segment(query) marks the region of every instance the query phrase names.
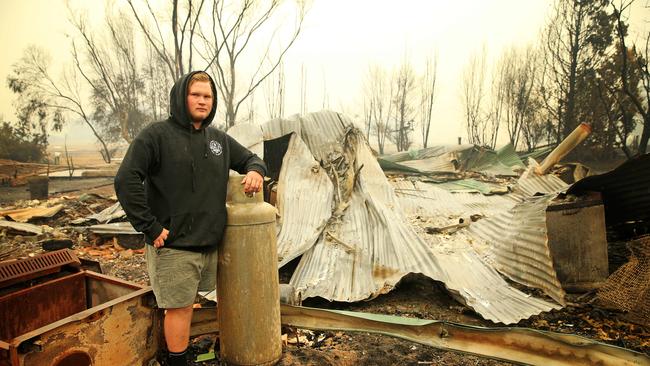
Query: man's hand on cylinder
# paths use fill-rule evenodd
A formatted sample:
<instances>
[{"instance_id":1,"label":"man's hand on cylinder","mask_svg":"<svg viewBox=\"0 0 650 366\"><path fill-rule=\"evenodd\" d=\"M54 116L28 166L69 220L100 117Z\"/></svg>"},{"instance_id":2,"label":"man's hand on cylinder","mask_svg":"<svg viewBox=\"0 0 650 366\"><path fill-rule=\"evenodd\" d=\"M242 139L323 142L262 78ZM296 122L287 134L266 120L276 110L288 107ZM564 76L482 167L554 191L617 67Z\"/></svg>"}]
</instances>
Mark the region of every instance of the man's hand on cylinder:
<instances>
[{"instance_id":1,"label":"man's hand on cylinder","mask_svg":"<svg viewBox=\"0 0 650 366\"><path fill-rule=\"evenodd\" d=\"M244 178L241 183L244 185L244 189L245 193L251 193L258 192L261 190L263 183L263 178L261 174L256 171L249 171Z\"/></svg>"}]
</instances>

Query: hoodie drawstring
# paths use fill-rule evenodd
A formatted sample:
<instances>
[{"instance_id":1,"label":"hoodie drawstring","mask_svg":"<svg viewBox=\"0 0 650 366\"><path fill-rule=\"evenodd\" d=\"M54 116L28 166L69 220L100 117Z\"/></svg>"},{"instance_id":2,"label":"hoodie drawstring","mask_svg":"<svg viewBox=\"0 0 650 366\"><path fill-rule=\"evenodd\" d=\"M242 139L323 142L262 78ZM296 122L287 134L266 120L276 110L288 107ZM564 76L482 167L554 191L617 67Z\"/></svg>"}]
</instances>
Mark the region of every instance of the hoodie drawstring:
<instances>
[{"instance_id":1,"label":"hoodie drawstring","mask_svg":"<svg viewBox=\"0 0 650 366\"><path fill-rule=\"evenodd\" d=\"M192 188L192 192L196 192L195 173L195 163L193 154L192 149L192 140L193 130L194 128L192 124L190 124L190 128L189 133L190 133L189 140L189 153L191 157L191 174Z\"/></svg>"},{"instance_id":2,"label":"hoodie drawstring","mask_svg":"<svg viewBox=\"0 0 650 366\"><path fill-rule=\"evenodd\" d=\"M209 146L207 134L205 130L207 129L203 128L202 130L204 139L204 151L203 158L206 159L208 158L208 144Z\"/></svg>"},{"instance_id":3,"label":"hoodie drawstring","mask_svg":"<svg viewBox=\"0 0 650 366\"><path fill-rule=\"evenodd\" d=\"M190 124L189 151L191 158L191 170L192 188L192 192L196 192L196 177L195 179L196 171L196 167L193 153L192 148L192 136L194 132L194 128L192 124ZM207 134L204 127L201 131L203 139L203 158L206 159L208 158L208 144L209 146Z\"/></svg>"}]
</instances>

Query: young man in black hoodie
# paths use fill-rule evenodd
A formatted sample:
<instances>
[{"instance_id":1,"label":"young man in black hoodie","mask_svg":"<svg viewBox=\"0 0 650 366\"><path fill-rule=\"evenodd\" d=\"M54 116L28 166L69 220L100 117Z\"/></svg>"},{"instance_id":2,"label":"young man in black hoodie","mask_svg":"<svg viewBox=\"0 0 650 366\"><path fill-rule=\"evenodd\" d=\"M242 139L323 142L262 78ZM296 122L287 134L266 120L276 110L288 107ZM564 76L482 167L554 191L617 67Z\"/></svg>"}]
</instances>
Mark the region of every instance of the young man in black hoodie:
<instances>
[{"instance_id":1,"label":"young man in black hoodie","mask_svg":"<svg viewBox=\"0 0 650 366\"><path fill-rule=\"evenodd\" d=\"M256 192L260 190L266 170L264 162L225 133L209 126L216 112L216 91L213 80L205 72L192 72L180 78L170 90L170 118L153 123L145 128L131 144L115 178L115 189L119 200L134 228L145 234L148 271L158 306L165 309L164 333L169 353L169 366L186 365L188 361L187 352L192 314L192 307L197 290L214 290L216 279L216 250L222 236L226 220L225 199L230 168L246 175L242 182L245 192Z\"/></svg>"}]
</instances>

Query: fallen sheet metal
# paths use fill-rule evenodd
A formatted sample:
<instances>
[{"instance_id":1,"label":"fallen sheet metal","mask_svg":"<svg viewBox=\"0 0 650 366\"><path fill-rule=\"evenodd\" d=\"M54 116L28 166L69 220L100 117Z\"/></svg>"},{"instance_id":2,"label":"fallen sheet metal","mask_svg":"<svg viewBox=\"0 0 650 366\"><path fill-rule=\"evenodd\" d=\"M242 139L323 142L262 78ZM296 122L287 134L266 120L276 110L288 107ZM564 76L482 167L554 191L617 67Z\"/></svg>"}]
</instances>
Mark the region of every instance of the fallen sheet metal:
<instances>
[{"instance_id":1,"label":"fallen sheet metal","mask_svg":"<svg viewBox=\"0 0 650 366\"><path fill-rule=\"evenodd\" d=\"M82 224L93 220L103 224L106 224L113 220L120 218L126 217L125 211L122 208L119 202L116 203L98 213L82 218L76 219L71 221L72 224Z\"/></svg>"},{"instance_id":2,"label":"fallen sheet metal","mask_svg":"<svg viewBox=\"0 0 650 366\"><path fill-rule=\"evenodd\" d=\"M293 116L288 119L281 118L277 118L266 122L262 124L261 129L263 134L263 138L265 141L274 139L291 134L291 133L295 133L299 136L301 136L301 122L297 116Z\"/></svg>"},{"instance_id":3,"label":"fallen sheet metal","mask_svg":"<svg viewBox=\"0 0 650 366\"><path fill-rule=\"evenodd\" d=\"M449 186L445 183L441 184L424 182L418 179L397 179L391 180L401 206L408 215L421 214L429 216L455 216L459 217L471 214L491 215L508 210L517 202L511 195L489 195L473 193L469 190L458 191L454 189L447 189L455 186Z\"/></svg>"},{"instance_id":4,"label":"fallen sheet metal","mask_svg":"<svg viewBox=\"0 0 650 366\"><path fill-rule=\"evenodd\" d=\"M564 334L521 328L487 328L437 321L344 311L316 309L281 305L282 324L295 327L317 330L333 330L377 333L400 338L441 349L456 351L524 364L544 366L551 365L565 366L586 365L619 366L650 365L650 357L644 354L590 340L576 335Z\"/></svg>"},{"instance_id":5,"label":"fallen sheet metal","mask_svg":"<svg viewBox=\"0 0 650 366\"><path fill-rule=\"evenodd\" d=\"M546 222L546 209L555 196L549 195L535 197L530 197L516 205L511 209L498 215L480 220L469 227L470 234L478 241L486 241L491 249L489 255L494 261L497 270L517 282L532 287L541 289L559 304L566 305L565 294L554 267L549 247Z\"/></svg>"},{"instance_id":6,"label":"fallen sheet metal","mask_svg":"<svg viewBox=\"0 0 650 366\"><path fill-rule=\"evenodd\" d=\"M331 204L334 188L328 176L314 159L304 143L295 132L292 136L282 164L277 192L277 206L279 213L277 238L279 267L281 267L306 251L316 242L331 215ZM318 192L318 197L314 197L314 192Z\"/></svg>"},{"instance_id":7,"label":"fallen sheet metal","mask_svg":"<svg viewBox=\"0 0 650 366\"><path fill-rule=\"evenodd\" d=\"M384 155L377 159L383 170L414 172L423 173L452 172L459 172L461 165L461 161L464 155L468 155L474 145L450 145L448 146L436 146L416 151L402 152L390 155Z\"/></svg>"},{"instance_id":8,"label":"fallen sheet metal","mask_svg":"<svg viewBox=\"0 0 650 366\"><path fill-rule=\"evenodd\" d=\"M519 176L515 170L526 168L512 146L509 144L496 151L471 145L459 145L437 146L424 149L381 156L378 160L382 169L393 171L416 172L424 174L447 172L473 171L493 176Z\"/></svg>"},{"instance_id":9,"label":"fallen sheet metal","mask_svg":"<svg viewBox=\"0 0 650 366\"><path fill-rule=\"evenodd\" d=\"M468 246L452 251L436 251L416 234L404 216L394 193L376 159L358 131L351 129L352 123L344 116L331 112L322 112L300 117L301 135L315 159L325 168L334 186L334 198L332 216L316 244L304 254L290 282L304 298L317 296L336 301L357 301L371 298L390 291L403 276L411 272L422 273L442 283L463 302L487 319L508 324L541 312L557 308L555 304L533 298L511 287ZM310 182L292 181L286 184L296 187ZM310 196L321 199L322 193L314 191ZM284 130L275 126L274 130Z\"/></svg>"},{"instance_id":10,"label":"fallen sheet metal","mask_svg":"<svg viewBox=\"0 0 650 366\"><path fill-rule=\"evenodd\" d=\"M0 216L4 217L8 217L15 221L24 223L28 221L33 218L51 218L63 209L63 204L59 204L50 207L42 206L36 207L32 207L0 211Z\"/></svg>"},{"instance_id":11,"label":"fallen sheet metal","mask_svg":"<svg viewBox=\"0 0 650 366\"><path fill-rule=\"evenodd\" d=\"M92 233L100 235L143 235L143 234L135 230L132 225L128 222L115 222L117 223L102 224L89 226L88 228Z\"/></svg>"},{"instance_id":12,"label":"fallen sheet metal","mask_svg":"<svg viewBox=\"0 0 650 366\"><path fill-rule=\"evenodd\" d=\"M454 193L480 193L484 195L502 194L506 194L510 192L508 186L504 184L500 184L483 182L473 179L462 179L439 183L438 186L439 187Z\"/></svg>"},{"instance_id":13,"label":"fallen sheet metal","mask_svg":"<svg viewBox=\"0 0 650 366\"><path fill-rule=\"evenodd\" d=\"M594 341L577 335L556 333L525 328L488 328L440 321L376 314L302 307L281 304L281 323L286 326L304 329L334 331L373 333L399 338L440 349L461 352L521 364L545 366L549 365L568 366L629 366L650 365L650 356L641 353ZM195 309L190 334L195 335L218 332L217 312L215 308Z\"/></svg>"},{"instance_id":14,"label":"fallen sheet metal","mask_svg":"<svg viewBox=\"0 0 650 366\"><path fill-rule=\"evenodd\" d=\"M646 154L627 161L615 169L604 174L587 177L577 182L568 189L568 193L575 194L582 194L587 191L596 191L601 192L605 210L607 225L613 225L636 221L650 221L650 154Z\"/></svg>"},{"instance_id":15,"label":"fallen sheet metal","mask_svg":"<svg viewBox=\"0 0 650 366\"><path fill-rule=\"evenodd\" d=\"M29 235L39 235L43 233L42 227L31 224L26 223L22 223L4 220L0 220L0 228L7 229L10 234Z\"/></svg>"},{"instance_id":16,"label":"fallen sheet metal","mask_svg":"<svg viewBox=\"0 0 650 366\"><path fill-rule=\"evenodd\" d=\"M529 166L519 179L518 179L515 192L523 196L528 197L540 194L559 193L557 192L568 190L569 185L553 174L538 175L533 171L539 164L534 160L529 158Z\"/></svg>"}]
</instances>

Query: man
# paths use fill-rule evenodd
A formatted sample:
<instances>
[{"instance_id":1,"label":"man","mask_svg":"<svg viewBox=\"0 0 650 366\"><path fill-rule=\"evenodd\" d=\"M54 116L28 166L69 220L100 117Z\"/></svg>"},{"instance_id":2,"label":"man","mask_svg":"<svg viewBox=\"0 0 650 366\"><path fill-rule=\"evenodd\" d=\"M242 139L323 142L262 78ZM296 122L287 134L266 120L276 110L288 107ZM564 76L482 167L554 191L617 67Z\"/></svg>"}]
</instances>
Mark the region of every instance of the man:
<instances>
[{"instance_id":1,"label":"man","mask_svg":"<svg viewBox=\"0 0 650 366\"><path fill-rule=\"evenodd\" d=\"M187 351L192 313L192 306L197 292L215 289L217 259L216 248L222 237L226 219L225 199L229 168L246 175L242 182L247 193L260 191L266 170L264 162L225 133L209 126L216 112L216 91L213 80L205 72L192 72L180 78L170 90L170 117L163 121L153 123L144 129L131 144L115 178L115 189L120 202L135 229L145 234L147 267L158 306L165 309L164 334L169 352L169 365L187 365Z\"/></svg>"}]
</instances>

